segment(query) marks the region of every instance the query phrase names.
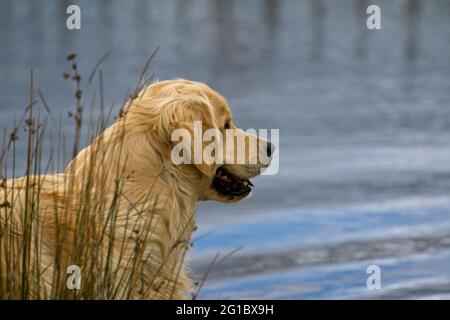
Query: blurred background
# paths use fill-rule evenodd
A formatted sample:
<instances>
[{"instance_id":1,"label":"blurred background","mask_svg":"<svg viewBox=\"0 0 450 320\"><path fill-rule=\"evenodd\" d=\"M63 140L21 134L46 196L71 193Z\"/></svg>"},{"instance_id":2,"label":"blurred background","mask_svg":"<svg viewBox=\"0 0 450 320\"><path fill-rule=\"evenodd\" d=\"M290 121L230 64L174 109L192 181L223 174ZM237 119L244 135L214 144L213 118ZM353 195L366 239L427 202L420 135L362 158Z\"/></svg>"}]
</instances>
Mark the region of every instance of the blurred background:
<instances>
[{"instance_id":1,"label":"blurred background","mask_svg":"<svg viewBox=\"0 0 450 320\"><path fill-rule=\"evenodd\" d=\"M0 129L10 128L29 102L29 69L33 68L36 82L54 113L60 115L69 139L74 122L65 115L74 108L73 83L63 80L62 73L69 70L66 55L75 51L84 85L97 60L111 49L111 53L101 65L106 106L114 104L116 112L129 92L135 87L144 64L155 48L161 48L150 68L160 80L179 77L205 82L224 95L233 110L235 122L242 128L280 128L280 170L277 175L258 177L252 198L240 204L201 203L198 210L198 229L190 259L198 280L202 278L215 255L220 253L201 291L201 298L345 299L350 298L450 298L450 0L373 0L282 0L64 1L39 0L35 1L0 0ZM81 7L81 30L66 29L66 9L72 3ZM382 30L368 30L366 9L371 4L380 5ZM381 268L381 290L367 290L367 267L373 263ZM25 170L25 154L19 133L17 172Z\"/></svg>"}]
</instances>

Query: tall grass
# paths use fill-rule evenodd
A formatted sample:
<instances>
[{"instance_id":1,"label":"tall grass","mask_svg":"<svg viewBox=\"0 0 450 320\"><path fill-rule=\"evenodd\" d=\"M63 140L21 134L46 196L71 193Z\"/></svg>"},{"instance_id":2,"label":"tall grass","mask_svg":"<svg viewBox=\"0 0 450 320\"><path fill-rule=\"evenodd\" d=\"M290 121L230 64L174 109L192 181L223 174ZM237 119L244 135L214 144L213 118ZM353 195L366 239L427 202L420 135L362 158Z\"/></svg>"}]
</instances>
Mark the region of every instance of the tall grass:
<instances>
[{"instance_id":1,"label":"tall grass","mask_svg":"<svg viewBox=\"0 0 450 320\"><path fill-rule=\"evenodd\" d=\"M71 171L55 174L56 169L60 168L79 153L82 145L82 130L87 130L87 145L104 130L112 118L113 106L106 107L104 103L102 71L99 66L109 52L96 65L88 79L86 91L82 90L82 78L79 73L75 53L67 57L71 70L63 74L64 78L74 84L74 110L63 116L55 116L41 91L34 82L33 70L30 74L30 84L29 103L22 115L4 135L0 159L0 299L122 299L146 297L158 274L158 268L149 275L143 273L143 266L151 253L147 252L144 243L151 235L155 222L148 219L143 228L139 228L136 220L129 217L118 217L119 204L123 201L122 187L125 178L117 171L112 193L106 193L103 187L94 182L100 178L104 155L94 149L91 164L83 173L83 184L75 179L76 173ZM156 50L144 66L135 90L124 100L129 103L136 99L142 88L148 84L154 76L147 71ZM67 282L71 275L67 270L72 264L81 267L81 288L69 289ZM73 144L68 146L63 119L65 115L73 120ZM23 128L27 146L25 155L18 155L17 140ZM16 171L18 158L26 158L26 171L22 178L7 180L22 175ZM130 203L130 210L138 213L149 208L134 208ZM48 134L48 128L56 132L56 138ZM149 181L149 189L154 188ZM50 207L54 210L43 210ZM90 110L86 107L90 102Z\"/></svg>"}]
</instances>

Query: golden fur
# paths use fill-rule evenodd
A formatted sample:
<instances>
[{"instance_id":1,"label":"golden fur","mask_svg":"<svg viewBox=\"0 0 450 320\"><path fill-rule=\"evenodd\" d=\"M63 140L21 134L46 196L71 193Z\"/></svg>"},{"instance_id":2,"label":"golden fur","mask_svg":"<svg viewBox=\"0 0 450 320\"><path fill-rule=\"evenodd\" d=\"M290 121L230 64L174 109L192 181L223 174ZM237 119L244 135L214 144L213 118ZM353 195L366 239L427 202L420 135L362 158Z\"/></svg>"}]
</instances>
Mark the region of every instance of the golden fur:
<instances>
[{"instance_id":1,"label":"golden fur","mask_svg":"<svg viewBox=\"0 0 450 320\"><path fill-rule=\"evenodd\" d=\"M121 277L127 280L122 284L118 284L115 297L137 299L185 299L193 289L190 272L183 261L195 226L195 210L197 200L215 200L225 202L236 202L245 197L226 196L217 192L212 186L212 179L219 164L174 165L169 155L174 144L171 140L171 133L179 127L191 130L193 121L201 120L205 128L223 128L225 121L240 135L245 133L234 126L226 100L206 85L201 83L179 79L156 83L146 88L124 108L122 115L108 128L70 162L62 174L41 176L32 176L8 181L0 190L0 204L5 204L0 210L1 241L0 246L0 284L4 287L20 283L23 272L20 265L15 268L15 257L22 256L24 237L27 233L26 219L27 213L38 227L30 227L28 251L29 282L33 283L38 270L40 283L32 294L50 298L58 287L65 287L65 282L55 283L55 274L62 274L64 280L66 267L70 264L80 265L85 273L89 252L76 251L78 246L91 244L97 254L93 260L110 261L109 268L116 270L116 280ZM262 164L225 165L228 171L242 178L249 178L259 174ZM21 293L17 290L9 292L8 298L21 298ZM60 261L55 264L55 257L58 252Z\"/></svg>"}]
</instances>

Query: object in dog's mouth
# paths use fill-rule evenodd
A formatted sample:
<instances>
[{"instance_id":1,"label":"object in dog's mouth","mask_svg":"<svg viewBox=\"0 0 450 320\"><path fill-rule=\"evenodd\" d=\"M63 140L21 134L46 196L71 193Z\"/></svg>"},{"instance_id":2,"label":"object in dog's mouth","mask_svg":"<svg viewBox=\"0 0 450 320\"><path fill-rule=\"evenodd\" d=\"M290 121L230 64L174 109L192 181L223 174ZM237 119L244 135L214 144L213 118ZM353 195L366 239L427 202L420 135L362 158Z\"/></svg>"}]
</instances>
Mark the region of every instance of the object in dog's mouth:
<instances>
[{"instance_id":1,"label":"object in dog's mouth","mask_svg":"<svg viewBox=\"0 0 450 320\"><path fill-rule=\"evenodd\" d=\"M216 190L221 193L227 195L241 196L249 194L253 185L250 180L246 179L240 178L232 174L222 167L219 167L216 172L216 174L213 180L213 185Z\"/></svg>"}]
</instances>

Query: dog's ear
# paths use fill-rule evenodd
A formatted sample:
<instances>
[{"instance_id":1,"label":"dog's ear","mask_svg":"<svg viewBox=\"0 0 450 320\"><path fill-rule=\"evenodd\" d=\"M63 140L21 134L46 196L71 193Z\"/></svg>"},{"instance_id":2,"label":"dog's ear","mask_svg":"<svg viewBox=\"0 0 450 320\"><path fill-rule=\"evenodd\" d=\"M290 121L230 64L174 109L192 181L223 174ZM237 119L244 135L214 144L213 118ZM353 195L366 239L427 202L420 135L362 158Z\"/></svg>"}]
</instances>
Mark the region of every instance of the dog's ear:
<instances>
[{"instance_id":1,"label":"dog's ear","mask_svg":"<svg viewBox=\"0 0 450 320\"><path fill-rule=\"evenodd\" d=\"M189 141L183 141L189 150L189 154L182 156L193 165L203 174L209 177L213 176L216 163L209 164L205 163L202 158L201 163L195 163L194 154L194 148L196 144L195 139L201 139L202 153L207 143L203 141L203 133L208 129L215 128L214 118L211 106L207 98L200 96L178 96L165 99L161 104L159 111L159 115L153 129L157 134L161 142L168 147L168 154L170 158L171 151L177 142L172 141L172 136L175 130L181 129L188 133L190 137ZM198 136L194 135L194 124L197 120L201 123L202 134Z\"/></svg>"}]
</instances>

